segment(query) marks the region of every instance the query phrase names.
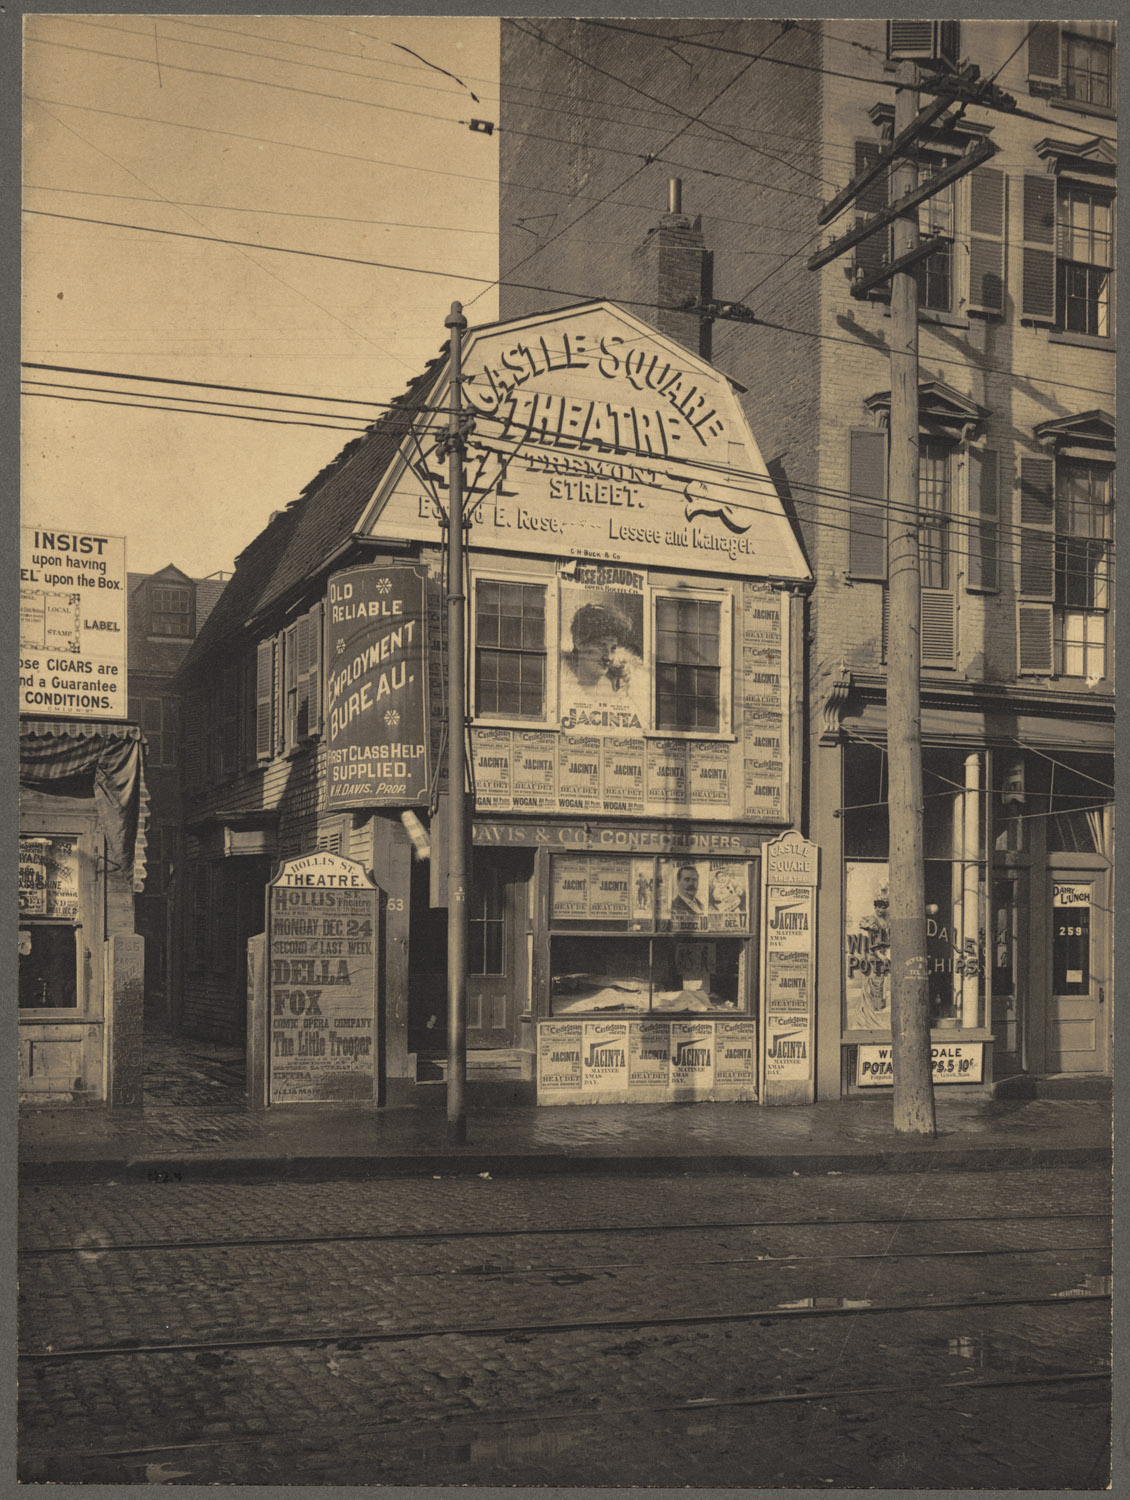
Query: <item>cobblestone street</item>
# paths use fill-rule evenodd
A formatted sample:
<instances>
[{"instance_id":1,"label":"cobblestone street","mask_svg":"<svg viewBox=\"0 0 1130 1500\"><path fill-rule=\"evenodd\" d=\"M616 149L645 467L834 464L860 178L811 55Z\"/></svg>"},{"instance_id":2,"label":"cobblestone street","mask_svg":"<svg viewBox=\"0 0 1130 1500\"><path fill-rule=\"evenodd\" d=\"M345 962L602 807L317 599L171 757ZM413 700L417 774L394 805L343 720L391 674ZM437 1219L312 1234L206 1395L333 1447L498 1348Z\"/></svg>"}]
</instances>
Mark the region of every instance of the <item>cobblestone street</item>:
<instances>
[{"instance_id":1,"label":"cobblestone street","mask_svg":"<svg viewBox=\"0 0 1130 1500\"><path fill-rule=\"evenodd\" d=\"M1108 1467L1109 1217L1107 1173L1062 1171L755 1180L728 1176L521 1179L449 1178L367 1183L38 1187L25 1190L21 1227L21 1476L25 1481L226 1483L1020 1487L1102 1487Z\"/></svg>"}]
</instances>

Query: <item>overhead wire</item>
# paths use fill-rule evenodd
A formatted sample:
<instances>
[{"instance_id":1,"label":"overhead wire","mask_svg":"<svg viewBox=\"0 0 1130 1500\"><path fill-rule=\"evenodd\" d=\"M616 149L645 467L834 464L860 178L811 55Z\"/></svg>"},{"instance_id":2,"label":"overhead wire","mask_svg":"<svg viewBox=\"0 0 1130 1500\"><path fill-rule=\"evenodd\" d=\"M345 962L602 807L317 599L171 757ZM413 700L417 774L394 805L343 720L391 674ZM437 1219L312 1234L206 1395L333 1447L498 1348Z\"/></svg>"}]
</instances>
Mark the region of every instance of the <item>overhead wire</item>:
<instances>
[{"instance_id":1,"label":"overhead wire","mask_svg":"<svg viewBox=\"0 0 1130 1500\"><path fill-rule=\"evenodd\" d=\"M516 269L532 259L582 219L586 217L604 202L620 191L631 181L640 176L647 167L647 162L627 176L578 215L529 254L521 258L508 268L507 275L511 276ZM667 140L660 150L665 152L688 131L690 123L699 123L700 115L710 108L744 76L758 59L753 58L704 104L699 117L686 123ZM778 34L767 43L765 51L789 30L789 22L781 22ZM539 32L534 31L526 32L540 40ZM519 25L519 30L527 30ZM501 278L497 284L502 285Z\"/></svg>"},{"instance_id":2,"label":"overhead wire","mask_svg":"<svg viewBox=\"0 0 1130 1500\"><path fill-rule=\"evenodd\" d=\"M936 546L954 564L977 554L962 544L965 529L971 520L960 513L919 511L890 502L880 503L885 514L896 514L905 511L919 521L922 532L944 530L944 538ZM802 502L815 513L796 517L802 525L851 534L852 505L835 502L859 499L850 492L826 486L795 486L808 490L819 498ZM447 409L429 405L414 408L400 402L364 403L411 416L413 437L417 444L419 432L441 435L448 430L445 423L434 424L419 419L445 415ZM764 487L753 491L729 484L724 501L729 511L778 518L783 515L778 502L756 506L740 496L752 494L758 499L771 500ZM149 393L111 392L102 387L81 387L59 383L53 390L85 390L99 393L136 396L138 401L104 401L99 403L144 410L184 411L182 407L142 405L140 401L148 399ZM294 413L292 408L278 408L189 397L166 396L166 400L174 400L210 406L236 406L242 410ZM701 460L686 460L687 466L696 471L714 472L732 479L734 472L725 466ZM648 490L682 496L687 492L685 483L667 484L659 479L648 485ZM1017 541L1024 533L1021 527L998 524L997 535L999 542ZM1092 578L1092 569L1061 566L1057 572L1065 579L1073 577ZM656 456L619 451L607 457L609 462L630 461L634 457L649 457L654 460ZM521 457L528 448L540 452L537 446L519 441L515 447L515 456ZM370 423L353 427L338 426L334 430L362 433L369 431ZM230 412L186 410L186 414L228 416ZM491 421L491 415L468 406L464 411ZM1104 561L1113 561L1115 553L1112 543L1104 551ZM826 519L830 514L848 517L847 523ZM771 486L774 501L778 492L767 474L764 482ZM83 401L88 398L59 395L57 399ZM26 395L48 395L50 391L27 391ZM289 425L327 426L326 423L294 423ZM332 401L339 398L307 397L307 399ZM189 384L197 386L202 383L169 381L170 384ZM307 413L301 415L330 416L334 413ZM128 378L157 380L161 377L136 377L124 376ZM34 381L28 383L51 386L49 382ZM341 420L350 421L349 414L343 414ZM355 421L361 423L365 420L358 416Z\"/></svg>"},{"instance_id":3,"label":"overhead wire","mask_svg":"<svg viewBox=\"0 0 1130 1500\"><path fill-rule=\"evenodd\" d=\"M307 293L287 282L273 271L245 253L245 248L236 245L245 259L262 273L345 328L354 336L403 367L408 367L404 361L353 326L345 319L333 312ZM42 101L38 101L42 110L62 128L109 161L152 193L160 193L154 186L103 148L58 117ZM190 221L203 228L201 221L183 207L179 212ZM32 214L36 210L23 210ZM253 243L250 248L257 248Z\"/></svg>"},{"instance_id":4,"label":"overhead wire","mask_svg":"<svg viewBox=\"0 0 1130 1500\"><path fill-rule=\"evenodd\" d=\"M602 296L576 290L516 281L509 277L487 277L435 267L421 267L283 246L267 245L257 241L245 241L75 215L25 208L23 212L30 215L254 249L262 251L351 264L412 274L483 283L485 289L498 285L568 297L579 303L608 300ZM1064 390L1076 390L1113 399L1113 390L1041 377L1034 378L1016 370L973 363L968 359L949 358L939 355L929 355L925 363L976 370L981 375L997 374L1022 383ZM848 345L854 349L861 348L859 340L781 324L755 317L754 325L798 336ZM687 312L687 308L636 298L616 297L615 302L627 307L635 306L672 312Z\"/></svg>"}]
</instances>

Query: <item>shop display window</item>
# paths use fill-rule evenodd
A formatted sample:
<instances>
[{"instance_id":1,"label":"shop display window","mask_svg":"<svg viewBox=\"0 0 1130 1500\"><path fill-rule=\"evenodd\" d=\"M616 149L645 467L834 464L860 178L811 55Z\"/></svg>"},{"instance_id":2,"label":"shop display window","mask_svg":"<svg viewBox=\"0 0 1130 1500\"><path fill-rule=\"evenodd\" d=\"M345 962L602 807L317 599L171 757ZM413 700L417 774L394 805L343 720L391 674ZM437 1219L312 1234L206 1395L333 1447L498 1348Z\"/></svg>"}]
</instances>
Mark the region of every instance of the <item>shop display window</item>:
<instances>
[{"instance_id":1,"label":"shop display window","mask_svg":"<svg viewBox=\"0 0 1130 1500\"><path fill-rule=\"evenodd\" d=\"M77 929L69 924L48 921L38 922L22 923L19 932L19 1008L24 1009L76 1009L78 1004L77 964Z\"/></svg>"},{"instance_id":2,"label":"shop display window","mask_svg":"<svg viewBox=\"0 0 1130 1500\"><path fill-rule=\"evenodd\" d=\"M550 1009L553 1016L592 1012L649 1013L744 1012L749 1011L748 944L756 929L754 865L742 860L634 857L570 854L552 856L550 866Z\"/></svg>"}]
</instances>

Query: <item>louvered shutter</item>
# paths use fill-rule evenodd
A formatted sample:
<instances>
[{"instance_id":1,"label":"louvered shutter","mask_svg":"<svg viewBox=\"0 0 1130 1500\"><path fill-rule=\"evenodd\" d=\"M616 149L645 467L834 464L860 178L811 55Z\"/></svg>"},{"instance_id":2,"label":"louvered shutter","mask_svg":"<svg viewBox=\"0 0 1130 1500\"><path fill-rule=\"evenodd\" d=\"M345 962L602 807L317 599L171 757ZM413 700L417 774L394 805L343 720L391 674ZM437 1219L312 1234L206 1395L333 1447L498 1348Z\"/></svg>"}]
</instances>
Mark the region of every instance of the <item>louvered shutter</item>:
<instances>
[{"instance_id":1,"label":"louvered shutter","mask_svg":"<svg viewBox=\"0 0 1130 1500\"><path fill-rule=\"evenodd\" d=\"M1028 80L1051 87L1058 87L1061 78L1060 61L1060 26L1058 22L1042 21L1032 25L1028 38Z\"/></svg>"},{"instance_id":2,"label":"louvered shutter","mask_svg":"<svg viewBox=\"0 0 1130 1500\"><path fill-rule=\"evenodd\" d=\"M1055 182L1051 177L1029 174L1024 179L1023 214L1023 245L1022 316L1050 322L1055 321L1055 225L1056 193Z\"/></svg>"},{"instance_id":3,"label":"louvered shutter","mask_svg":"<svg viewBox=\"0 0 1130 1500\"><path fill-rule=\"evenodd\" d=\"M309 668L311 624L309 612L299 618L295 634L297 659L296 664L296 718L295 733L296 741L302 741L309 736Z\"/></svg>"},{"instance_id":4,"label":"louvered shutter","mask_svg":"<svg viewBox=\"0 0 1130 1500\"><path fill-rule=\"evenodd\" d=\"M274 689L275 653L273 639L259 642L257 650L256 687L256 759L261 762L269 760L274 752L274 739L275 731L273 710L275 698Z\"/></svg>"},{"instance_id":5,"label":"louvered shutter","mask_svg":"<svg viewBox=\"0 0 1130 1500\"><path fill-rule=\"evenodd\" d=\"M1051 459L1022 458L1021 463L1020 551L1020 569L1019 592L1023 598L1054 602L1055 592L1054 467Z\"/></svg>"},{"instance_id":6,"label":"louvered shutter","mask_svg":"<svg viewBox=\"0 0 1130 1500\"><path fill-rule=\"evenodd\" d=\"M308 613L309 628L306 684L305 685L306 723L305 734L310 737L320 734L322 728L321 711L322 696L323 624L323 604L317 603Z\"/></svg>"},{"instance_id":7,"label":"louvered shutter","mask_svg":"<svg viewBox=\"0 0 1130 1500\"><path fill-rule=\"evenodd\" d=\"M1054 465L1051 459L1022 458L1021 463L1020 545L1020 569L1018 613L1018 669L1021 674L1051 675L1053 669L1053 639L1055 576Z\"/></svg>"},{"instance_id":8,"label":"louvered shutter","mask_svg":"<svg viewBox=\"0 0 1130 1500\"><path fill-rule=\"evenodd\" d=\"M850 480L851 502L848 571L854 578L882 580L886 577L886 523L887 433L872 429L857 429L850 433Z\"/></svg>"},{"instance_id":9,"label":"louvered shutter","mask_svg":"<svg viewBox=\"0 0 1130 1500\"><path fill-rule=\"evenodd\" d=\"M975 590L996 590L999 586L999 453L989 448L971 448L968 452L968 549L967 588Z\"/></svg>"},{"instance_id":10,"label":"louvered shutter","mask_svg":"<svg viewBox=\"0 0 1130 1500\"><path fill-rule=\"evenodd\" d=\"M920 615L921 661L923 666L953 668L956 661L956 602L954 591L922 588L921 592Z\"/></svg>"},{"instance_id":11,"label":"louvered shutter","mask_svg":"<svg viewBox=\"0 0 1130 1500\"><path fill-rule=\"evenodd\" d=\"M1018 601L1017 609L1018 665L1019 673L1051 676L1053 669L1053 606L1049 604L1030 603Z\"/></svg>"},{"instance_id":12,"label":"louvered shutter","mask_svg":"<svg viewBox=\"0 0 1130 1500\"><path fill-rule=\"evenodd\" d=\"M889 258L888 250L890 230L888 226L860 242L854 249L854 267L857 277L866 277L878 271ZM888 201L888 178L885 170L858 194L856 200L856 224L860 223L886 208ZM880 147L872 141L856 140L855 145L855 176L869 169L880 154ZM875 289L878 294L889 295L889 286Z\"/></svg>"},{"instance_id":13,"label":"louvered shutter","mask_svg":"<svg viewBox=\"0 0 1130 1500\"><path fill-rule=\"evenodd\" d=\"M984 313L1003 314L1005 310L1004 296L1006 267L1005 244L1006 204L1006 176L1001 170L983 167L971 173L970 262L970 284L968 306L970 310Z\"/></svg>"}]
</instances>

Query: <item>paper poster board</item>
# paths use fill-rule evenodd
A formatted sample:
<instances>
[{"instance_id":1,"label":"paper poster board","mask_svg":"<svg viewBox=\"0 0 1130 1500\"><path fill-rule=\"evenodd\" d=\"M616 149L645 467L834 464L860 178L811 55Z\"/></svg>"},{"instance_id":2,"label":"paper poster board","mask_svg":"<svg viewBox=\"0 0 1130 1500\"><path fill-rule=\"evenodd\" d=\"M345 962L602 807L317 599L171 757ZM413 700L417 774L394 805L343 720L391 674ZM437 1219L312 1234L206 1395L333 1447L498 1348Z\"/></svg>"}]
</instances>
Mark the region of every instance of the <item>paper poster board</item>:
<instances>
[{"instance_id":1,"label":"paper poster board","mask_svg":"<svg viewBox=\"0 0 1130 1500\"><path fill-rule=\"evenodd\" d=\"M539 1104L648 1103L693 1100L751 1102L757 1099L757 1027L753 1018L674 1020L647 1017L610 1020L545 1020L537 1024L537 1095Z\"/></svg>"},{"instance_id":2,"label":"paper poster board","mask_svg":"<svg viewBox=\"0 0 1130 1500\"><path fill-rule=\"evenodd\" d=\"M763 1043L761 1063L765 1104L808 1103L814 1099L815 982L816 924L819 866L818 847L792 830L765 846L763 865L764 891L762 953L762 987Z\"/></svg>"},{"instance_id":3,"label":"paper poster board","mask_svg":"<svg viewBox=\"0 0 1130 1500\"><path fill-rule=\"evenodd\" d=\"M44 716L60 715L81 719L127 719L127 576L124 538L43 527L21 529L19 644L19 712Z\"/></svg>"},{"instance_id":4,"label":"paper poster board","mask_svg":"<svg viewBox=\"0 0 1130 1500\"><path fill-rule=\"evenodd\" d=\"M378 921L378 890L359 863L334 854L321 853L286 862L267 889L269 1104L371 1102L376 1098L377 1072L376 986Z\"/></svg>"},{"instance_id":5,"label":"paper poster board","mask_svg":"<svg viewBox=\"0 0 1130 1500\"><path fill-rule=\"evenodd\" d=\"M74 920L78 916L79 898L79 840L77 836L54 835L46 836L19 837L18 901L20 915Z\"/></svg>"}]
</instances>

